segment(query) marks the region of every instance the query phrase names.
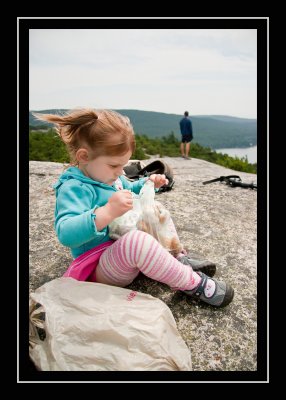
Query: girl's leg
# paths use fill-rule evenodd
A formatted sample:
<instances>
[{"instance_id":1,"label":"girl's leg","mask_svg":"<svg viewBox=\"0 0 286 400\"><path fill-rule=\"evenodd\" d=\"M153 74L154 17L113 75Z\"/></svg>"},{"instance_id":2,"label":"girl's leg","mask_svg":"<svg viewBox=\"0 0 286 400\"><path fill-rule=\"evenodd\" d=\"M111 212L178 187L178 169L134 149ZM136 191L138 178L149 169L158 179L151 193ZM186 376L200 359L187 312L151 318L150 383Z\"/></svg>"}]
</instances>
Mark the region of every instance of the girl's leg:
<instances>
[{"instance_id":1,"label":"girl's leg","mask_svg":"<svg viewBox=\"0 0 286 400\"><path fill-rule=\"evenodd\" d=\"M189 296L198 298L216 307L224 307L232 301L234 292L231 286L225 283L212 279L200 272L196 273L191 267L181 263L159 244L159 242L146 232L135 230L124 235L113 244L107 248L101 256L96 271L96 282L123 287L131 283L140 271L152 279L165 283L174 289L183 290Z\"/></svg>"},{"instance_id":2,"label":"girl's leg","mask_svg":"<svg viewBox=\"0 0 286 400\"><path fill-rule=\"evenodd\" d=\"M201 282L201 277L188 266L182 264L165 249L150 235L142 231L134 230L124 235L108 248L101 256L96 271L96 282L124 287L131 283L140 272L153 279L166 284L175 289L186 290L191 290L197 286Z\"/></svg>"}]
</instances>

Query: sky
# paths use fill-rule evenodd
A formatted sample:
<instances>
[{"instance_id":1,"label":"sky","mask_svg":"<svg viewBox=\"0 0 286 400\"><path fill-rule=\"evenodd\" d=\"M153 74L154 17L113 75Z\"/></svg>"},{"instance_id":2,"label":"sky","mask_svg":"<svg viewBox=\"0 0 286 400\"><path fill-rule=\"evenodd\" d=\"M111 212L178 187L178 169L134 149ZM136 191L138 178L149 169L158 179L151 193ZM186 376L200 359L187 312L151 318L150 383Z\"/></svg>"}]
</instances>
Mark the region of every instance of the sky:
<instances>
[{"instance_id":1,"label":"sky","mask_svg":"<svg viewBox=\"0 0 286 400\"><path fill-rule=\"evenodd\" d=\"M187 109L191 115L226 115L247 118L257 118L257 29L124 29L29 29L29 110L40 110L56 108L70 109L82 107L117 109L133 109L162 112L182 115Z\"/></svg>"}]
</instances>

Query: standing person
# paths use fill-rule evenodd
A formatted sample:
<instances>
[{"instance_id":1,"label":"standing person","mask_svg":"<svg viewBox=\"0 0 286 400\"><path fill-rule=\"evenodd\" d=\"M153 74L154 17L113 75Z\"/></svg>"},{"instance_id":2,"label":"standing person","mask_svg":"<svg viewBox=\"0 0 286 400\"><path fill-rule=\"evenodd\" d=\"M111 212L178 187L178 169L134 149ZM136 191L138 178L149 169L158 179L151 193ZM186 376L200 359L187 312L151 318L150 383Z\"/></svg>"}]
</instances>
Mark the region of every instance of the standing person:
<instances>
[{"instance_id":1,"label":"standing person","mask_svg":"<svg viewBox=\"0 0 286 400\"><path fill-rule=\"evenodd\" d=\"M130 191L138 194L147 179L153 181L156 189L167 183L165 175L155 174L134 182L128 182L123 175L123 168L129 160L135 148L135 137L133 128L128 118L110 110L81 109L70 112L65 115L35 114L38 119L50 122L55 124L59 135L68 148L73 165L62 174L54 187L56 191L55 224L56 233L60 242L71 249L71 253L75 259L64 276L74 277L83 267L89 274L83 279L100 283L122 287L129 285L140 272L153 279L166 284L176 290L184 291L187 295L201 300L215 307L224 307L232 301L234 292L231 286L221 281L211 278L199 270L196 273L190 265L186 265L170 254L154 237L143 231L131 230L116 241L110 240L108 225L116 218L122 215L132 208L132 196Z\"/></svg>"},{"instance_id":2,"label":"standing person","mask_svg":"<svg viewBox=\"0 0 286 400\"><path fill-rule=\"evenodd\" d=\"M189 157L190 147L190 142L191 142L193 138L193 134L192 123L189 117L189 115L188 111L185 111L184 116L180 121L180 129L182 137L180 148L181 150L182 157L188 159L192 159Z\"/></svg>"}]
</instances>

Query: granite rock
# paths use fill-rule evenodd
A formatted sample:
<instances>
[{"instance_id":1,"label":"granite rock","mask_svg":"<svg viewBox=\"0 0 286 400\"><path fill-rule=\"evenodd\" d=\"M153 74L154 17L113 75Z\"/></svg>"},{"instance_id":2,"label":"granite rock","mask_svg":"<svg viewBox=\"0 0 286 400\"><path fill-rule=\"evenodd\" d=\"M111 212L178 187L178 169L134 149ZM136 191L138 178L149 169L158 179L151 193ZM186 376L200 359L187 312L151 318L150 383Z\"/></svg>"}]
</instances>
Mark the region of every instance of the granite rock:
<instances>
[{"instance_id":1,"label":"granite rock","mask_svg":"<svg viewBox=\"0 0 286 400\"><path fill-rule=\"evenodd\" d=\"M255 371L257 367L257 303L256 299L257 227L257 191L238 187L234 188L219 182L204 186L201 182L223 175L235 174L240 176L243 182L256 182L256 175L235 171L198 159L187 160L180 158L162 158L173 167L175 183L173 190L156 195L156 199L166 206L171 213L180 238L186 249L196 253L216 263L217 267L216 277L230 283L235 291L235 297L230 305L222 309L216 309L201 302L197 303L180 292L173 291L167 285L156 282L140 274L136 280L128 287L132 289L147 293L159 298L169 306L175 318L179 332L192 352L193 371ZM64 170L65 165L59 163L30 161L30 291L34 290L45 283L62 275L72 260L69 250L58 242L53 226L55 198L52 186Z\"/></svg>"}]
</instances>

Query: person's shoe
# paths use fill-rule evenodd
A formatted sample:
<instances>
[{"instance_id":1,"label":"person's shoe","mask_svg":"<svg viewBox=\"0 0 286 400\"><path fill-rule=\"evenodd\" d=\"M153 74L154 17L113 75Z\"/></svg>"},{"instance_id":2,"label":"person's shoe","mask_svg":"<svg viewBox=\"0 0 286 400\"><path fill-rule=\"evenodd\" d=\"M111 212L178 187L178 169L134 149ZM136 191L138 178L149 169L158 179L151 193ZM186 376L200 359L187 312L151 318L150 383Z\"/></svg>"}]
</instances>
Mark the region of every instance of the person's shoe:
<instances>
[{"instance_id":1,"label":"person's shoe","mask_svg":"<svg viewBox=\"0 0 286 400\"><path fill-rule=\"evenodd\" d=\"M234 295L234 291L232 287L226 283L222 281L218 281L212 277L212 279L200 272L198 272L202 279L199 285L195 289L191 290L184 290L183 292L189 296L203 301L213 306L218 307L224 307L230 303L233 299ZM205 290L208 280L212 280L215 284L215 288L214 293L210 297L206 297Z\"/></svg>"},{"instance_id":2,"label":"person's shoe","mask_svg":"<svg viewBox=\"0 0 286 400\"><path fill-rule=\"evenodd\" d=\"M214 275L216 271L216 264L213 263L207 260L200 259L200 258L190 254L188 255L184 255L177 258L179 262L180 262L185 265L190 265L194 271L198 272L199 271L209 276L210 277L214 276Z\"/></svg>"}]
</instances>

